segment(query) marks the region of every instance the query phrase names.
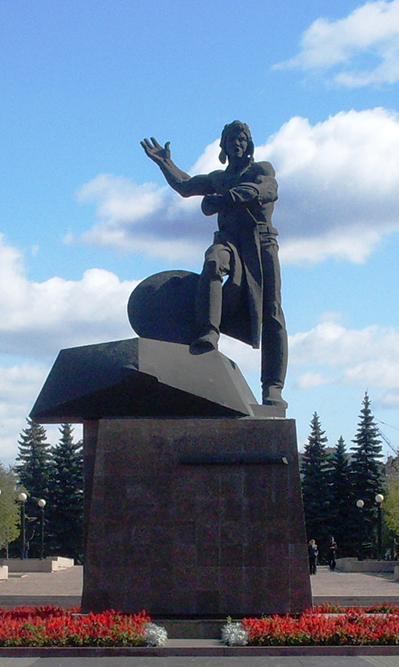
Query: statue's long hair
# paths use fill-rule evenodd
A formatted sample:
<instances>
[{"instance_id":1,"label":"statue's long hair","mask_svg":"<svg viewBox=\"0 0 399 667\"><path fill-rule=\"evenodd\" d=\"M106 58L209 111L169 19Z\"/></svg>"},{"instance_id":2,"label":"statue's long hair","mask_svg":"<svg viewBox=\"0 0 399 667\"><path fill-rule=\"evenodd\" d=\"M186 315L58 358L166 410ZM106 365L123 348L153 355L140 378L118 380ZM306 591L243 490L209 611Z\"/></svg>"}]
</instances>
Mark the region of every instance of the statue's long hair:
<instances>
[{"instance_id":1,"label":"statue's long hair","mask_svg":"<svg viewBox=\"0 0 399 667\"><path fill-rule=\"evenodd\" d=\"M219 159L222 164L225 164L227 159L226 147L226 143L228 136L232 133L243 132L246 136L248 144L246 157L249 163L253 161L254 149L254 145L251 134L250 130L247 124L242 122L238 120L234 120L234 121L224 126L221 136L220 145L221 151L219 155Z\"/></svg>"}]
</instances>

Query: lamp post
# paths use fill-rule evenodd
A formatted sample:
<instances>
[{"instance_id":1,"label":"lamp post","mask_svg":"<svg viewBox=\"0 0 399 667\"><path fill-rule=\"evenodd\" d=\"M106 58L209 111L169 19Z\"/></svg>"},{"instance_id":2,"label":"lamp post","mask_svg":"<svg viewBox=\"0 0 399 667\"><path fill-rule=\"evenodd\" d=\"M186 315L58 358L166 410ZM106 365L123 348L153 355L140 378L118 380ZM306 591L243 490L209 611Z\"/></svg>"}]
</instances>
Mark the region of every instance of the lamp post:
<instances>
[{"instance_id":1,"label":"lamp post","mask_svg":"<svg viewBox=\"0 0 399 667\"><path fill-rule=\"evenodd\" d=\"M25 513L25 504L27 500L27 494L22 492L18 495L18 499L21 504L21 524L22 542L21 555L21 559L25 559L26 540L26 536Z\"/></svg>"},{"instance_id":2,"label":"lamp post","mask_svg":"<svg viewBox=\"0 0 399 667\"><path fill-rule=\"evenodd\" d=\"M46 501L43 499L39 499L38 501L38 505L40 509L41 513L41 519L40 523L41 529L41 539L40 556L40 560L43 560L44 554L44 509L46 505Z\"/></svg>"},{"instance_id":3,"label":"lamp post","mask_svg":"<svg viewBox=\"0 0 399 667\"><path fill-rule=\"evenodd\" d=\"M363 548L362 550L363 544L363 514L364 502L361 498L356 501L356 506L357 506L361 514L359 524L359 534L358 555L358 559L359 561L363 560Z\"/></svg>"},{"instance_id":4,"label":"lamp post","mask_svg":"<svg viewBox=\"0 0 399 667\"><path fill-rule=\"evenodd\" d=\"M380 493L375 495L375 501L377 505L377 542L378 560L382 560L382 510L381 505L384 500L384 496ZM361 499L356 501L356 505L362 513L365 504L363 500ZM362 554L361 556L362 546L362 542L360 538L359 543L359 555L357 559L362 560ZM363 517L361 517L359 532L360 536L362 534L363 522Z\"/></svg>"},{"instance_id":5,"label":"lamp post","mask_svg":"<svg viewBox=\"0 0 399 667\"><path fill-rule=\"evenodd\" d=\"M375 500L377 504L378 509L378 513L377 517L378 521L377 535L378 543L378 560L382 560L382 510L381 505L384 500L384 496L380 493L375 496Z\"/></svg>"}]
</instances>

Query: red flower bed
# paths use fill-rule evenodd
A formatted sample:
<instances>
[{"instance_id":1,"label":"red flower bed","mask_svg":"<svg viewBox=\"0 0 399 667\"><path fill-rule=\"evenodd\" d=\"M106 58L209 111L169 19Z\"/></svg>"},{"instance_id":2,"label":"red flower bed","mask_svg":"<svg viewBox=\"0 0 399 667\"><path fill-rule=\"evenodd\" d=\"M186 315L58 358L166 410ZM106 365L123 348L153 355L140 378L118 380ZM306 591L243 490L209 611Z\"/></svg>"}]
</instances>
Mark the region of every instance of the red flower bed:
<instances>
[{"instance_id":1,"label":"red flower bed","mask_svg":"<svg viewBox=\"0 0 399 667\"><path fill-rule=\"evenodd\" d=\"M307 611L297 617L290 615L243 619L242 624L248 634L250 645L389 645L399 645L399 607L387 604L370 606L365 609L353 607L342 608L326 605ZM79 615L79 608L66 610L56 607L20 607L12 609L0 609L0 646L145 646L144 636L146 625L151 619L144 611L133 615L127 615L111 610L96 614Z\"/></svg>"},{"instance_id":2,"label":"red flower bed","mask_svg":"<svg viewBox=\"0 0 399 667\"><path fill-rule=\"evenodd\" d=\"M382 607L377 605L366 610L358 608L337 608L326 605L305 612L298 617L289 616L273 616L261 618L246 618L241 622L248 634L250 645L388 645L399 645L399 608L390 605L382 606L385 612L377 613Z\"/></svg>"},{"instance_id":3,"label":"red flower bed","mask_svg":"<svg viewBox=\"0 0 399 667\"><path fill-rule=\"evenodd\" d=\"M80 615L78 608L66 610L56 607L20 607L12 609L0 609L0 646L4 647L11 646L138 646L146 644L143 636L146 624L151 620L145 611L132 615L126 615L110 610L97 614Z\"/></svg>"}]
</instances>

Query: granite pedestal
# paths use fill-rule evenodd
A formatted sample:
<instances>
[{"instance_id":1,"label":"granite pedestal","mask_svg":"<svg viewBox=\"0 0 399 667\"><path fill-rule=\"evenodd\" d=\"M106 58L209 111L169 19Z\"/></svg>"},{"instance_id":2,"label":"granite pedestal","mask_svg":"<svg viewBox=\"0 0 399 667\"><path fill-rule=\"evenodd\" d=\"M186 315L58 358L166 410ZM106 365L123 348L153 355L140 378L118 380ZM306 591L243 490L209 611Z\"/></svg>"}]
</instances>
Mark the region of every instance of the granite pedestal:
<instances>
[{"instance_id":1,"label":"granite pedestal","mask_svg":"<svg viewBox=\"0 0 399 667\"><path fill-rule=\"evenodd\" d=\"M144 608L152 615L174 617L215 617L297 612L312 606L297 455L295 424L294 420L275 418L227 418L166 418L104 419L85 423L85 449L87 513L86 551L82 605L84 610L99 611L109 607L131 613Z\"/></svg>"},{"instance_id":2,"label":"granite pedestal","mask_svg":"<svg viewBox=\"0 0 399 667\"><path fill-rule=\"evenodd\" d=\"M294 421L285 419L285 404L259 405L235 363L217 351L197 356L191 355L187 345L142 338L138 338L75 348L61 351L32 409L31 417L41 423L84 422L85 494L85 551L83 609L96 611L112 608L130 613L144 608L152 615L185 618L209 618L252 614L297 612L311 606L311 597Z\"/></svg>"}]
</instances>

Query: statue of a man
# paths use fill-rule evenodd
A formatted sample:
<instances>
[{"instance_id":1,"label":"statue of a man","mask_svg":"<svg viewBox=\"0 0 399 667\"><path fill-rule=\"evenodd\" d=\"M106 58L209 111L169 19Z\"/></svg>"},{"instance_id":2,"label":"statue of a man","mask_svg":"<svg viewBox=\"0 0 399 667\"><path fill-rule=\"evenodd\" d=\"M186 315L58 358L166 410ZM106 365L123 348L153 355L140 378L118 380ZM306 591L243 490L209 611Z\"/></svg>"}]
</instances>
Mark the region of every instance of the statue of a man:
<instances>
[{"instance_id":1,"label":"statue of a man","mask_svg":"<svg viewBox=\"0 0 399 667\"><path fill-rule=\"evenodd\" d=\"M234 121L224 127L221 137L219 159L223 164L228 163L226 170L217 170L207 175L190 176L178 168L172 161L168 141L163 148L154 138L144 140L141 144L147 154L160 168L170 186L184 197L203 195L202 210L205 215L218 214L218 230L214 236L214 242L206 252L204 266L199 280L196 302L197 338L190 344L190 352L197 354L217 349L222 315L228 311L227 322L223 331L258 348L262 344L262 362L261 375L263 404L275 405L282 403L281 391L284 385L287 363L287 334L281 304L281 282L278 256L277 231L272 224L272 215L278 187L273 166L268 162L254 162L254 146L249 128L245 123ZM226 276L230 276L224 286L223 281Z\"/></svg>"}]
</instances>

